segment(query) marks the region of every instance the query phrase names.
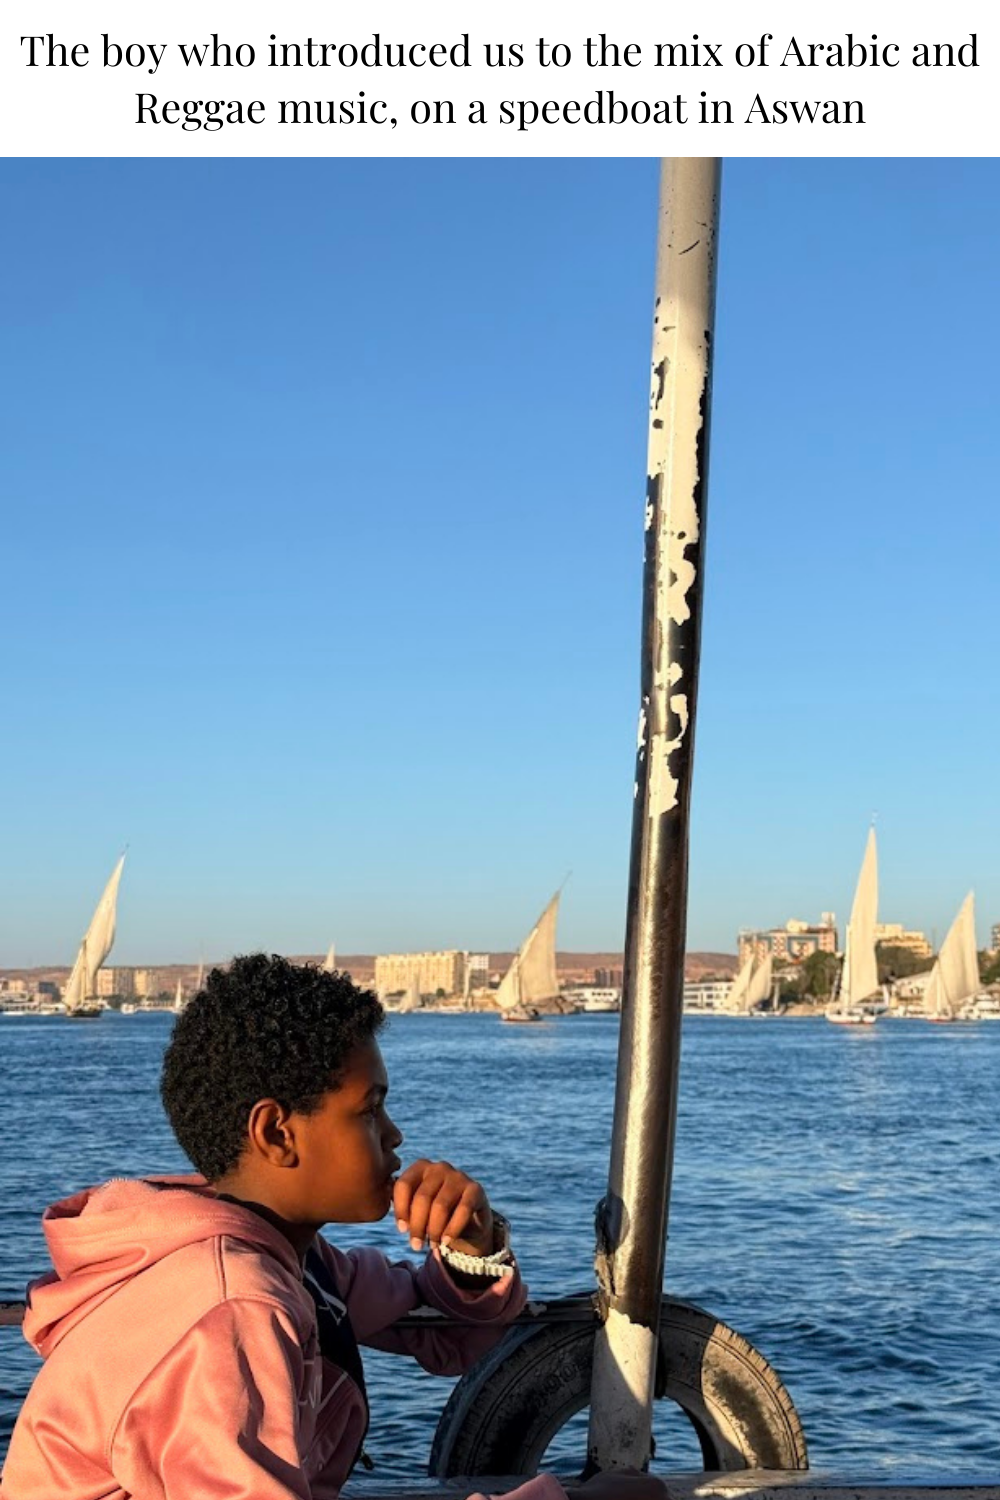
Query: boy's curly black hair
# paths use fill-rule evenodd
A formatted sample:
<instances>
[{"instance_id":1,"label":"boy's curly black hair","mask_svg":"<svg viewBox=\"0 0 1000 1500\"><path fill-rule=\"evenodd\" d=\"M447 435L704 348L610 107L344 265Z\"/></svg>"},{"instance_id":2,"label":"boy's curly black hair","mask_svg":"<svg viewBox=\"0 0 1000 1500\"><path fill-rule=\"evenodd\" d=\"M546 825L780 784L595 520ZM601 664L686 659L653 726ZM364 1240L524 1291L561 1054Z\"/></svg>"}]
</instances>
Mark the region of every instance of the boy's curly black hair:
<instances>
[{"instance_id":1,"label":"boy's curly black hair","mask_svg":"<svg viewBox=\"0 0 1000 1500\"><path fill-rule=\"evenodd\" d=\"M246 1144L249 1113L256 1102L269 1096L295 1112L309 1114L319 1106L323 1094L336 1087L349 1053L375 1035L384 1021L384 1011L374 992L357 987L346 974L293 964L279 956L260 953L235 958L228 969L212 969L205 984L178 1019L165 1054L161 1083L162 1102L180 1146L206 1180L215 1182L235 1167Z\"/></svg>"}]
</instances>

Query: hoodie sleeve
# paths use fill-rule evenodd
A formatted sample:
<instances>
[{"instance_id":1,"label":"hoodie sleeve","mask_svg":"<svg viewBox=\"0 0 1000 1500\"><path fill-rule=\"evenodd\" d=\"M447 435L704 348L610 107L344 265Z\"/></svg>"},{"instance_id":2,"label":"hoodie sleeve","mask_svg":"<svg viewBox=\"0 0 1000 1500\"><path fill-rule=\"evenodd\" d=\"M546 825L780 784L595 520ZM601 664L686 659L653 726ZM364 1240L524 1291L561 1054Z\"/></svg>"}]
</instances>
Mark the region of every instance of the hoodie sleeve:
<instances>
[{"instance_id":1,"label":"hoodie sleeve","mask_svg":"<svg viewBox=\"0 0 1000 1500\"><path fill-rule=\"evenodd\" d=\"M288 1500L310 1500L310 1487L301 1465L303 1411L309 1412L306 1360L295 1329L287 1314L271 1303L246 1300L218 1304L198 1322L144 1380L125 1409L110 1440L110 1468L124 1491L151 1500Z\"/></svg>"},{"instance_id":2,"label":"hoodie sleeve","mask_svg":"<svg viewBox=\"0 0 1000 1500\"><path fill-rule=\"evenodd\" d=\"M373 1248L342 1253L320 1240L321 1251L343 1293L358 1343L389 1352L412 1355L430 1373L450 1375L463 1373L495 1344L525 1305L527 1292L516 1266L512 1275L487 1284L482 1292L462 1290L453 1282L436 1249L418 1266L408 1261L392 1262ZM459 1321L462 1326L398 1328L392 1326L402 1316L422 1308L431 1309Z\"/></svg>"}]
</instances>

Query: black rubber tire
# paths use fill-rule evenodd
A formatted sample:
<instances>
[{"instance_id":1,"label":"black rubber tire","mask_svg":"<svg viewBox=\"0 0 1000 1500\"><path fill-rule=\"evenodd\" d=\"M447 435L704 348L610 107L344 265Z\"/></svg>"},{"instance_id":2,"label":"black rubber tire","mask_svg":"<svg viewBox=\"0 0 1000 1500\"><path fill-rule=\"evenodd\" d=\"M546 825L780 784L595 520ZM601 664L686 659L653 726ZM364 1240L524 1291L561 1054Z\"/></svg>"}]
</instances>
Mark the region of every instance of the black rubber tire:
<instances>
[{"instance_id":1,"label":"black rubber tire","mask_svg":"<svg viewBox=\"0 0 1000 1500\"><path fill-rule=\"evenodd\" d=\"M572 1298L546 1305L538 1317L521 1319L486 1357L459 1381L438 1422L428 1472L434 1476L535 1473L553 1436L588 1403L597 1318L589 1299ZM658 1394L678 1404L698 1435L705 1471L733 1471L751 1468L797 1470L808 1469L806 1439L790 1396L770 1364L743 1337L697 1306L664 1297L661 1310Z\"/></svg>"}]
</instances>

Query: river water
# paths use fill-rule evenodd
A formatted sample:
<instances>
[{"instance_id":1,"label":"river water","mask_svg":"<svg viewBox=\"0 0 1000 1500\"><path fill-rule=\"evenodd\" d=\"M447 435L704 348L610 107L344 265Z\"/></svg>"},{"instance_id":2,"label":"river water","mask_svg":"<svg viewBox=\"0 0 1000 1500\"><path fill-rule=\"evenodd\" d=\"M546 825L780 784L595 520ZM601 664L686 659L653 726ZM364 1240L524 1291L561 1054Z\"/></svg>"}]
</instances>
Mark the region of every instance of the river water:
<instances>
[{"instance_id":1,"label":"river water","mask_svg":"<svg viewBox=\"0 0 1000 1500\"><path fill-rule=\"evenodd\" d=\"M995 1480L1000 1471L1000 1201L1000 1025L934 1027L918 1021L885 1021L856 1033L815 1020L751 1021L692 1017L685 1020L680 1110L666 1277L670 1292L706 1307L748 1337L779 1371L801 1414L813 1467L882 1480L958 1477ZM428 1015L393 1017L382 1041L392 1081L391 1113L407 1134L402 1156L446 1157L484 1180L494 1201L513 1222L519 1257L534 1298L592 1288L593 1206L605 1188L618 1022L614 1016L564 1017L533 1027L502 1027L495 1017ZM107 1016L89 1025L56 1018L0 1018L6 1133L0 1175L0 1298L21 1296L26 1279L47 1266L38 1218L47 1201L108 1177L187 1169L163 1116L156 1090L161 1056L173 1020L168 1015ZM422 1472L438 1413L452 1384L385 1355L367 1355L373 1421L368 1447L381 1474L401 1478ZM35 1357L16 1332L0 1329L0 1454L36 1366ZM694 1436L674 1408L656 1415L661 1468L700 1468ZM339 1237L405 1254L394 1226L388 1221ZM570 1462L586 1431L578 1422L560 1438L559 1458Z\"/></svg>"}]
</instances>

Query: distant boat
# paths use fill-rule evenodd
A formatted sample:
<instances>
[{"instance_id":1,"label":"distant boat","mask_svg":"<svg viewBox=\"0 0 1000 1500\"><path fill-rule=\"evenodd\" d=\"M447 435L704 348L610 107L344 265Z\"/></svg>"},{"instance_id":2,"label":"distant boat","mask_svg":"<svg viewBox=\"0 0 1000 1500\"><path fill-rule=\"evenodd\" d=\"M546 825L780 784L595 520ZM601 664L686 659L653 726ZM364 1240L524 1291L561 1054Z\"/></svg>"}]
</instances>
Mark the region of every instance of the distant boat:
<instances>
[{"instance_id":1,"label":"distant boat","mask_svg":"<svg viewBox=\"0 0 1000 1500\"><path fill-rule=\"evenodd\" d=\"M599 1014L618 1013L621 1009L621 991L611 987L596 987L588 993L585 993L578 1007L583 1014Z\"/></svg>"},{"instance_id":2,"label":"distant boat","mask_svg":"<svg viewBox=\"0 0 1000 1500\"><path fill-rule=\"evenodd\" d=\"M125 858L123 853L116 865L102 895L80 947L63 996L63 1001L67 1015L75 1019L91 1019L100 1017L103 1007L94 1003L96 996L96 976L113 945L115 934L117 894Z\"/></svg>"},{"instance_id":3,"label":"distant boat","mask_svg":"<svg viewBox=\"0 0 1000 1500\"><path fill-rule=\"evenodd\" d=\"M760 1011L759 1007L772 993L773 958L769 952L755 969L755 954L752 952L739 971L731 987L723 1008L726 1014L762 1016L771 1013Z\"/></svg>"},{"instance_id":4,"label":"distant boat","mask_svg":"<svg viewBox=\"0 0 1000 1500\"><path fill-rule=\"evenodd\" d=\"M137 1008L135 1004L130 1002L122 1003L120 1010L122 1015L130 1015L135 1014Z\"/></svg>"},{"instance_id":5,"label":"distant boat","mask_svg":"<svg viewBox=\"0 0 1000 1500\"><path fill-rule=\"evenodd\" d=\"M976 1019L969 1009L975 1001L980 984L975 932L974 895L969 892L947 935L936 960L925 993L925 1015L928 1020L939 1023L951 1023Z\"/></svg>"},{"instance_id":6,"label":"distant boat","mask_svg":"<svg viewBox=\"0 0 1000 1500\"><path fill-rule=\"evenodd\" d=\"M178 977L173 1005L173 1009L175 1013L180 1013L184 1008L184 995L182 978Z\"/></svg>"},{"instance_id":7,"label":"distant boat","mask_svg":"<svg viewBox=\"0 0 1000 1500\"><path fill-rule=\"evenodd\" d=\"M335 944L331 944L321 967L324 972L333 973L336 969L336 961Z\"/></svg>"},{"instance_id":8,"label":"distant boat","mask_svg":"<svg viewBox=\"0 0 1000 1500\"><path fill-rule=\"evenodd\" d=\"M502 980L496 995L496 1001L503 1023L536 1023L541 1017L537 1007L558 998L560 994L556 966L556 929L560 892L557 892L550 901L519 950Z\"/></svg>"},{"instance_id":9,"label":"distant boat","mask_svg":"<svg viewBox=\"0 0 1000 1500\"><path fill-rule=\"evenodd\" d=\"M837 996L825 1013L827 1020L836 1025L873 1025L882 1006L875 1007L870 1000L879 991L875 936L878 901L878 878L875 830L870 828L846 934L845 949Z\"/></svg>"},{"instance_id":10,"label":"distant boat","mask_svg":"<svg viewBox=\"0 0 1000 1500\"><path fill-rule=\"evenodd\" d=\"M418 981L414 978L410 983L406 992L396 1009L398 1014L410 1013L420 1010L422 1006L422 997Z\"/></svg>"},{"instance_id":11,"label":"distant boat","mask_svg":"<svg viewBox=\"0 0 1000 1500\"><path fill-rule=\"evenodd\" d=\"M984 993L974 998L965 1009L965 1018L976 1021L1000 1021L1000 995Z\"/></svg>"},{"instance_id":12,"label":"distant boat","mask_svg":"<svg viewBox=\"0 0 1000 1500\"><path fill-rule=\"evenodd\" d=\"M740 968L731 986L722 1009L728 1014L747 1014L747 1005L746 1001L755 960L754 952L753 950Z\"/></svg>"}]
</instances>

